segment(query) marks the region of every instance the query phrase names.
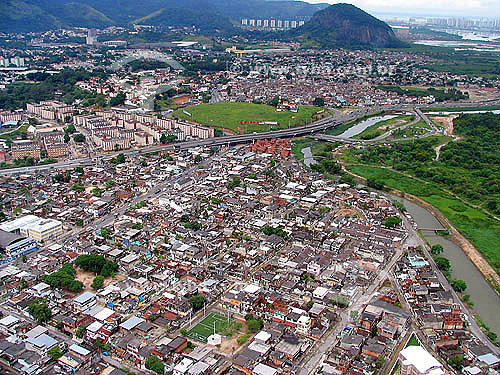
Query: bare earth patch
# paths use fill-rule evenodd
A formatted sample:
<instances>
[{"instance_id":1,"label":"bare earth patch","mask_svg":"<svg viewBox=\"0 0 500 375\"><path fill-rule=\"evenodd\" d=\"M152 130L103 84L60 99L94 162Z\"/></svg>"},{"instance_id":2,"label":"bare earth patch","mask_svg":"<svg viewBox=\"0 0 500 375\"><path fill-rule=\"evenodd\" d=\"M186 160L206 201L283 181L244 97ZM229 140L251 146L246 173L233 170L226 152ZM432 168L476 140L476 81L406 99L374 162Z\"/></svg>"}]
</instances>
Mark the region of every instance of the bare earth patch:
<instances>
[{"instance_id":1,"label":"bare earth patch","mask_svg":"<svg viewBox=\"0 0 500 375\"><path fill-rule=\"evenodd\" d=\"M449 116L435 116L431 117L432 120L442 124L443 128L446 130L449 135L453 135L454 128L454 124L453 123L454 119L458 117L458 115L451 115Z\"/></svg>"},{"instance_id":2,"label":"bare earth patch","mask_svg":"<svg viewBox=\"0 0 500 375\"><path fill-rule=\"evenodd\" d=\"M232 338L223 337L222 344L221 342L220 348L217 349L217 351L222 353L226 355L230 355L233 354L233 347L234 349L234 353L236 353L240 347L239 343L238 345L237 339L245 333L247 329L247 325L246 322L242 322L243 325L240 331L234 334ZM245 345L240 346L244 347Z\"/></svg>"},{"instance_id":3,"label":"bare earth patch","mask_svg":"<svg viewBox=\"0 0 500 375\"><path fill-rule=\"evenodd\" d=\"M85 271L78 269L77 272L75 279L81 282L84 286L84 290L91 290L90 284L91 285L96 275L94 273ZM126 277L127 276L121 274L117 274L114 278L109 277L105 278L103 286L104 288L113 283L118 281L123 281Z\"/></svg>"}]
</instances>

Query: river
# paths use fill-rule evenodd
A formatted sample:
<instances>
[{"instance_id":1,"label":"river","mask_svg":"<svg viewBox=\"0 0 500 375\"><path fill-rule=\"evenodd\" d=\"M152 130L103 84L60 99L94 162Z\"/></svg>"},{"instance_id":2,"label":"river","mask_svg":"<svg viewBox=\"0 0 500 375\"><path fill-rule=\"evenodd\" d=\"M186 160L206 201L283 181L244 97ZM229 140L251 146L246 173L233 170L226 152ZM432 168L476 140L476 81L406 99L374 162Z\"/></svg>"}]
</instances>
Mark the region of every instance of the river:
<instances>
[{"instance_id":1,"label":"river","mask_svg":"<svg viewBox=\"0 0 500 375\"><path fill-rule=\"evenodd\" d=\"M304 164L308 167L313 164L317 164L317 161L313 158L311 147L304 147L306 148L302 148L301 151L303 153L304 157Z\"/></svg>"},{"instance_id":2,"label":"river","mask_svg":"<svg viewBox=\"0 0 500 375\"><path fill-rule=\"evenodd\" d=\"M491 112L494 114L500 114L500 110L493 110L487 111L489 110L475 111L457 111L459 110L451 112L450 111L440 112L427 112L424 114L429 115L443 115L443 116L455 114L471 114L486 113Z\"/></svg>"},{"instance_id":3,"label":"river","mask_svg":"<svg viewBox=\"0 0 500 375\"><path fill-rule=\"evenodd\" d=\"M470 294L471 299L474 303L474 309L488 327L494 332L500 336L500 298L467 256L459 246L442 236L436 235L429 232L423 232L426 239L431 245L440 244L443 246L444 250L441 255L449 259L452 267L452 278L459 279L466 281L467 287L466 294ZM439 222L432 214L424 208L406 199L390 195L390 198L397 200L403 203L414 220L420 228L438 228L443 226Z\"/></svg>"},{"instance_id":4,"label":"river","mask_svg":"<svg viewBox=\"0 0 500 375\"><path fill-rule=\"evenodd\" d=\"M344 138L351 138L363 132L363 131L379 122L384 121L400 116L401 115L387 115L381 116L371 117L356 124L352 126L341 134L338 136Z\"/></svg>"}]
</instances>

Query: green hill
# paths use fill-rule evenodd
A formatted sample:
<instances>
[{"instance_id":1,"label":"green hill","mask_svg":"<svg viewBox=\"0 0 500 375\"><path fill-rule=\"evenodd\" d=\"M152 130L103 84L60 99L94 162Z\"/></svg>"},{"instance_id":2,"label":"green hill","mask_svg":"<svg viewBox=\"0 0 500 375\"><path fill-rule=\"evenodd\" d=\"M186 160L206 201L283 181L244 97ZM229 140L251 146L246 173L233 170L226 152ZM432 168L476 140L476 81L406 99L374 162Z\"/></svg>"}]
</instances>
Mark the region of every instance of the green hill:
<instances>
[{"instance_id":1,"label":"green hill","mask_svg":"<svg viewBox=\"0 0 500 375\"><path fill-rule=\"evenodd\" d=\"M404 45L395 35L391 28L384 22L374 17L360 9L350 4L335 4L314 14L312 18L300 28L290 31L289 35L296 38L303 43L326 48L345 47L349 48L352 47L358 48L369 47L400 47Z\"/></svg>"},{"instance_id":2,"label":"green hill","mask_svg":"<svg viewBox=\"0 0 500 375\"><path fill-rule=\"evenodd\" d=\"M233 23L239 23L240 18L266 18L270 17L287 19L308 17L326 6L319 4L309 4L303 1L227 0L111 0L3 0L0 5L0 32L17 32L38 31L64 27L78 26L83 27L104 27L112 25L129 25L140 20L142 23L152 25L195 26L203 31L215 31L236 32Z\"/></svg>"}]
</instances>

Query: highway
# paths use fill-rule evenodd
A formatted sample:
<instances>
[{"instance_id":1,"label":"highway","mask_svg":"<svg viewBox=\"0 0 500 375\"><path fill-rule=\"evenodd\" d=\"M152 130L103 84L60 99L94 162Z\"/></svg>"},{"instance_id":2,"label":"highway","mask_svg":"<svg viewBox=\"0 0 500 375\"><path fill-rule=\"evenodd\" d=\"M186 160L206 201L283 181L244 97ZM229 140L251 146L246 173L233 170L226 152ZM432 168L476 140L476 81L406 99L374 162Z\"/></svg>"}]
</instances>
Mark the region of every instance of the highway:
<instances>
[{"instance_id":1,"label":"highway","mask_svg":"<svg viewBox=\"0 0 500 375\"><path fill-rule=\"evenodd\" d=\"M277 138L286 138L304 136L322 132L348 122L356 120L365 116L369 116L374 115L383 111L409 111L416 110L414 106L408 105L399 105L395 106L391 106L363 108L355 110L347 114L337 113L329 117L308 125L287 129L239 135L235 135L203 139L198 139L182 142L164 145L156 145L147 147L137 150L129 150L97 155L93 158L104 160L109 160L121 152L125 155L136 154L144 154L162 151L179 149L183 150L195 147L204 146L213 146L230 145L253 142L254 140ZM35 171L40 171L73 168L79 166L89 166L95 163L89 158L79 158L81 159L68 160L58 163L51 164L0 170L0 176L23 174L29 173ZM483 106L490 106L500 102L484 102L480 103L463 103L441 104L449 107L457 108L474 105L478 107ZM434 106L425 107L429 109L440 107ZM423 115L421 111L419 115Z\"/></svg>"},{"instance_id":2,"label":"highway","mask_svg":"<svg viewBox=\"0 0 500 375\"><path fill-rule=\"evenodd\" d=\"M203 139L198 139L182 142L163 145L156 145L143 148L139 150L130 150L97 155L93 158L104 160L109 160L117 155L121 153L125 155L138 154L145 154L168 150L172 151L176 149L184 150L195 147L204 146L212 146L231 145L251 142L262 139L281 138L285 138L302 136L324 131L347 122L353 121L360 117L372 115L380 112L383 108L375 107L370 109L362 109L356 110L346 115L341 114L337 114L309 125L288 129L239 135L235 135ZM36 171L41 171L73 168L79 166L89 166L95 164L91 158L79 158L81 159L68 160L53 164L16 168L1 170L0 175L11 175L24 174ZM402 106L397 108L401 111Z\"/></svg>"}]
</instances>

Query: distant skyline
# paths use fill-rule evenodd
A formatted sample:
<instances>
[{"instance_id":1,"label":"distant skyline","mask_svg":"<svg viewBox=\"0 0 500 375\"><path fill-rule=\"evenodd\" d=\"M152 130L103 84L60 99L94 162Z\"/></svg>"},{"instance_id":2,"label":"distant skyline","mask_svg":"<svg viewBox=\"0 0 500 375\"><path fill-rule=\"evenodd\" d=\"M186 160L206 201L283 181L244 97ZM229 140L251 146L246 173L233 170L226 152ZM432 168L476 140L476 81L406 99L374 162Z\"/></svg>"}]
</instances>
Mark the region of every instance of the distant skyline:
<instances>
[{"instance_id":1,"label":"distant skyline","mask_svg":"<svg viewBox=\"0 0 500 375\"><path fill-rule=\"evenodd\" d=\"M332 4L339 3L350 3L368 12L378 14L390 13L391 14L433 16L456 16L481 17L500 18L500 0L349 0L340 1L334 0L304 0L310 3L328 3Z\"/></svg>"}]
</instances>

